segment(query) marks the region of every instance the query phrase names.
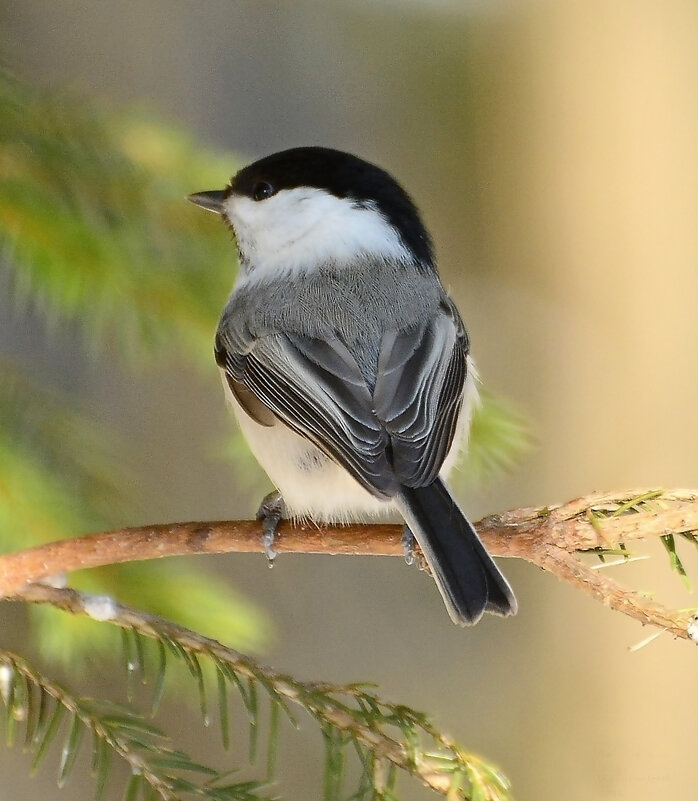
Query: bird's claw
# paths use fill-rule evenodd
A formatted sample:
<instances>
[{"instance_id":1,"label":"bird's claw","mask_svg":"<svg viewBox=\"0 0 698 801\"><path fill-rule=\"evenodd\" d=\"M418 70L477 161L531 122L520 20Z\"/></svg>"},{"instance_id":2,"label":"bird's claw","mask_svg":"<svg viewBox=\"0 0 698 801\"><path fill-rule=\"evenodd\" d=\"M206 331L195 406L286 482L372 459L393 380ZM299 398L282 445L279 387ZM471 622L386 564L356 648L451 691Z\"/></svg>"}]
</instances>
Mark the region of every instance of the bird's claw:
<instances>
[{"instance_id":1,"label":"bird's claw","mask_svg":"<svg viewBox=\"0 0 698 801\"><path fill-rule=\"evenodd\" d=\"M402 544L405 562L408 566L414 564L415 560L415 538L409 527L406 524L403 529L402 538Z\"/></svg>"},{"instance_id":2,"label":"bird's claw","mask_svg":"<svg viewBox=\"0 0 698 801\"><path fill-rule=\"evenodd\" d=\"M269 567L273 567L274 561L277 555L277 551L273 548L277 528L285 510L283 499L279 491L273 491L263 498L256 515L256 519L262 521L262 528L263 530L262 541Z\"/></svg>"}]
</instances>

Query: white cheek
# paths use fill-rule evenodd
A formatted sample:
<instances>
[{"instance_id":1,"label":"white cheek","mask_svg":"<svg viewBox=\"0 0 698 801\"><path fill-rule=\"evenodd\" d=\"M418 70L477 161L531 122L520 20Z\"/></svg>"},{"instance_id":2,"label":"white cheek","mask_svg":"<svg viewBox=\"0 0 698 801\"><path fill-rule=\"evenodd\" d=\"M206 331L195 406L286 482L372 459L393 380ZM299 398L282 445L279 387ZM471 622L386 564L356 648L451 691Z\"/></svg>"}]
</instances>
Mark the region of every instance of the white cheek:
<instances>
[{"instance_id":1,"label":"white cheek","mask_svg":"<svg viewBox=\"0 0 698 801\"><path fill-rule=\"evenodd\" d=\"M246 272L240 279L245 281L262 279L330 263L341 265L351 263L359 254L374 255L393 260L410 260L410 254L393 228L373 206L356 206L350 200L338 198L319 189L299 188L280 192L265 200L256 202L246 197L231 195L226 202L225 214L235 230Z\"/></svg>"}]
</instances>

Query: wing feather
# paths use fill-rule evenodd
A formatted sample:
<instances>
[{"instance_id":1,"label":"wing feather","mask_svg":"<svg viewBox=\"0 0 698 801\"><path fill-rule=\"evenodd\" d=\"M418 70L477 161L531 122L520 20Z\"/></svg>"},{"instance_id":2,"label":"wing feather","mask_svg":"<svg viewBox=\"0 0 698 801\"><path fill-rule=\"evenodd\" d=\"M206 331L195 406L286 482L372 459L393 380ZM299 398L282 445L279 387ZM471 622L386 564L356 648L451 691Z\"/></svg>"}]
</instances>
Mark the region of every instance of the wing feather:
<instances>
[{"instance_id":1,"label":"wing feather","mask_svg":"<svg viewBox=\"0 0 698 801\"><path fill-rule=\"evenodd\" d=\"M391 497L397 489L397 483L386 455L389 438L375 415L369 389L348 349L336 337L323 340L295 335L274 334L241 343L231 330L218 331L216 348L229 379L242 384L283 423L312 442L325 453L345 467L360 484L377 497Z\"/></svg>"},{"instance_id":2,"label":"wing feather","mask_svg":"<svg viewBox=\"0 0 698 801\"><path fill-rule=\"evenodd\" d=\"M378 376L374 394L374 407L378 417L391 437L393 467L400 483L412 487L426 486L435 480L452 445L462 404L467 367L468 339L458 312L449 300L444 300L437 315L418 327L394 333L385 338L379 359Z\"/></svg>"}]
</instances>

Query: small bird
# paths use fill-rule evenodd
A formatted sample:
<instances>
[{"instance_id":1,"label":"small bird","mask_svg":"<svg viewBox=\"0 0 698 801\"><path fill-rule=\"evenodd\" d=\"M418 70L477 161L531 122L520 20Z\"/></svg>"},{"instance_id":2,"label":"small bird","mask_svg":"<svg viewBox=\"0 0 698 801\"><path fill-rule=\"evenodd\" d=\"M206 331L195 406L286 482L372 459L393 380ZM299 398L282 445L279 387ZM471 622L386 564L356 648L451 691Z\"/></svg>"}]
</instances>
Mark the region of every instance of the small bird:
<instances>
[{"instance_id":1,"label":"small bird","mask_svg":"<svg viewBox=\"0 0 698 801\"><path fill-rule=\"evenodd\" d=\"M336 523L374 519L398 511L406 523L406 543L417 540L453 621L460 625L475 624L485 611L501 615L515 614L518 605L512 591L444 483L467 433L477 391L467 332L437 273L431 239L411 198L387 172L351 154L320 147L300 147L272 154L240 170L225 189L191 194L191 202L220 215L233 231L239 252L240 272L217 329L214 349L226 393L250 448L279 491L266 496L259 510L268 557L273 558L274 531L282 517L310 518L317 522Z\"/></svg>"}]
</instances>

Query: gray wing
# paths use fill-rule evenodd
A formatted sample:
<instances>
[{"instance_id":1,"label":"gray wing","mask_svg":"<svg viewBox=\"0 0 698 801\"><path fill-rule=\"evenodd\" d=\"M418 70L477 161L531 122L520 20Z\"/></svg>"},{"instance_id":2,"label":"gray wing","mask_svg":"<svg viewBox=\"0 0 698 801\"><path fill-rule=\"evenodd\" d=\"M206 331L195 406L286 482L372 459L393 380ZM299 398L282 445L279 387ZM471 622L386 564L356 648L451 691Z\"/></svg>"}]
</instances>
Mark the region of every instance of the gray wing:
<instances>
[{"instance_id":1,"label":"gray wing","mask_svg":"<svg viewBox=\"0 0 698 801\"><path fill-rule=\"evenodd\" d=\"M216 360L224 370L231 389L244 409L261 425L272 425L276 417L340 464L375 497L391 498L401 485L416 487L430 485L436 478L453 441L462 402L467 366L468 339L456 308L445 298L435 315L422 325L401 331L388 331L383 337L374 392L370 390L348 348L336 336L324 339L278 333L256 338L236 326L222 324L216 336Z\"/></svg>"},{"instance_id":2,"label":"gray wing","mask_svg":"<svg viewBox=\"0 0 698 801\"><path fill-rule=\"evenodd\" d=\"M436 479L453 442L463 398L463 392L467 369L468 339L461 319L454 305L446 298L442 302L437 314L426 323L410 330L388 332L383 340L373 401L376 414L391 439L393 469L400 484L412 487L428 486Z\"/></svg>"},{"instance_id":3,"label":"gray wing","mask_svg":"<svg viewBox=\"0 0 698 801\"><path fill-rule=\"evenodd\" d=\"M321 339L280 333L254 338L231 326L222 325L216 336L216 360L225 372L232 391L251 416L263 425L270 425L269 413L306 438L341 465L373 495L383 498L393 497L399 486L387 457L389 437L374 412L370 391L354 359L346 346L336 338Z\"/></svg>"}]
</instances>

